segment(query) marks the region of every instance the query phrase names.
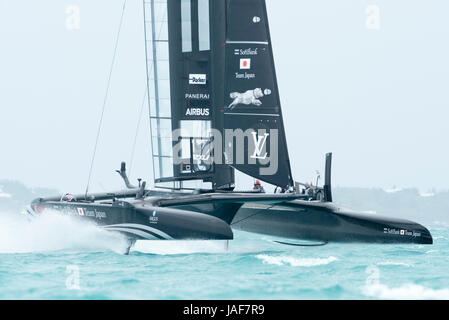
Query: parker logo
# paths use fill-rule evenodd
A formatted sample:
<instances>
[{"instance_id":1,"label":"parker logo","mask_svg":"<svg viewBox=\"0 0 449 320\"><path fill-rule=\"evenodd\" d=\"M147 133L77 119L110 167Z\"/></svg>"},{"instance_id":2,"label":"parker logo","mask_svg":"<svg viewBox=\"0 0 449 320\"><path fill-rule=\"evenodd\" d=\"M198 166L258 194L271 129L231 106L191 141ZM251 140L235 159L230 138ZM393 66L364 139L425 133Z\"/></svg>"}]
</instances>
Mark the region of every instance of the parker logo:
<instances>
[{"instance_id":1,"label":"parker logo","mask_svg":"<svg viewBox=\"0 0 449 320\"><path fill-rule=\"evenodd\" d=\"M206 85L207 83L207 75L205 74L190 74L189 77L189 84L194 85Z\"/></svg>"},{"instance_id":2,"label":"parker logo","mask_svg":"<svg viewBox=\"0 0 449 320\"><path fill-rule=\"evenodd\" d=\"M244 70L248 70L251 69L251 59L240 59L240 69Z\"/></svg>"}]
</instances>

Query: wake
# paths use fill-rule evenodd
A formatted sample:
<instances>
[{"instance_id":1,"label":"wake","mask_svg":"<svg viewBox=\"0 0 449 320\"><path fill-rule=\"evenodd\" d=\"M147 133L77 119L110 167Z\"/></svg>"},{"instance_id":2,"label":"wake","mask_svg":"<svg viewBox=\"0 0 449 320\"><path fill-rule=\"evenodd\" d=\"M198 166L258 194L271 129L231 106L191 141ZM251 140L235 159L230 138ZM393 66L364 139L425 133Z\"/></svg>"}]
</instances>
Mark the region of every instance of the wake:
<instances>
[{"instance_id":1,"label":"wake","mask_svg":"<svg viewBox=\"0 0 449 320\"><path fill-rule=\"evenodd\" d=\"M71 251L95 252L112 251L119 253L123 253L128 243L125 237L117 233L109 232L98 227L92 223L81 221L72 217L62 215L56 212L47 211L39 217L29 219L26 215L0 212L0 253L32 253L36 252Z\"/></svg>"},{"instance_id":2,"label":"wake","mask_svg":"<svg viewBox=\"0 0 449 320\"><path fill-rule=\"evenodd\" d=\"M99 252L112 251L122 255L126 250L128 243L126 237L118 233L105 230L91 222L85 221L69 216L63 215L59 212L47 210L41 215L32 219L24 214L5 212L0 212L0 254L15 253L72 252ZM131 251L147 254L166 255L201 254L201 253L214 254L241 253L246 252L258 252L260 249L258 245L251 245L235 247L225 241L137 241Z\"/></svg>"},{"instance_id":3,"label":"wake","mask_svg":"<svg viewBox=\"0 0 449 320\"><path fill-rule=\"evenodd\" d=\"M256 256L256 258L262 260L264 264L268 264L280 266L287 265L294 267L313 267L318 266L327 265L333 262L338 261L338 258L331 256L327 258L299 258L287 256L273 256L261 254Z\"/></svg>"},{"instance_id":4,"label":"wake","mask_svg":"<svg viewBox=\"0 0 449 320\"><path fill-rule=\"evenodd\" d=\"M449 289L437 289L427 288L419 285L413 284L406 284L399 287L390 287L386 285L379 283L374 283L372 284L368 284L363 288L363 292L366 296L379 299L402 300L444 300L449 299Z\"/></svg>"},{"instance_id":5,"label":"wake","mask_svg":"<svg viewBox=\"0 0 449 320\"><path fill-rule=\"evenodd\" d=\"M226 241L207 240L203 241L137 241L135 245L131 250L131 252L135 251L148 254L161 255L173 255L196 254L224 254L229 252L227 248Z\"/></svg>"}]
</instances>

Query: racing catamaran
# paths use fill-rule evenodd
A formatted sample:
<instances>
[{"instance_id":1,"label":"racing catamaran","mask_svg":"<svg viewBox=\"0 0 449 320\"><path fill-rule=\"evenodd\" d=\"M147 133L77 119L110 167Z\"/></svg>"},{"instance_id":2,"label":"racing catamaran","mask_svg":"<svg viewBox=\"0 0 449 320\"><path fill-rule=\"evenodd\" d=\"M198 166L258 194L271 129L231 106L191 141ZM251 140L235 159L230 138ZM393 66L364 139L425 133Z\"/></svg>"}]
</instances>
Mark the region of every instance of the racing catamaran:
<instances>
[{"instance_id":1,"label":"racing catamaran","mask_svg":"<svg viewBox=\"0 0 449 320\"><path fill-rule=\"evenodd\" d=\"M277 82L265 0L143 0L147 78L155 188L147 190L145 181L134 187L129 181L124 162L118 171L127 186L126 190L101 194L65 195L52 198L41 198L33 201L31 214L35 215L49 208L94 221L105 229L122 233L130 239L130 246L137 240L233 240L232 228L281 238L280 243L294 245L303 240L314 241L321 245L330 242L406 243L432 244L432 236L426 228L414 222L370 215L343 209L333 203L331 187L331 154L327 154L325 183L323 187L294 183L291 171ZM283 193L267 194L259 191L235 192L235 169L280 188Z\"/></svg>"}]
</instances>

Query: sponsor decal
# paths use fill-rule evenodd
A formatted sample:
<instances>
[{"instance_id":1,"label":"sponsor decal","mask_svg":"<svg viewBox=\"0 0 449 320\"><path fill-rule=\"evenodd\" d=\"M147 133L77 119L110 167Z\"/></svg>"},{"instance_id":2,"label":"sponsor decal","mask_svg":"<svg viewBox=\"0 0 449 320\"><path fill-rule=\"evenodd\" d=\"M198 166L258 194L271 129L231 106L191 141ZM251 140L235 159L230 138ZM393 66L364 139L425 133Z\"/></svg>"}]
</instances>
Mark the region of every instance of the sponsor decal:
<instances>
[{"instance_id":1,"label":"sponsor decal","mask_svg":"<svg viewBox=\"0 0 449 320\"><path fill-rule=\"evenodd\" d=\"M206 117L210 116L210 108L206 108L190 107L192 108L187 108L185 116L194 116L198 117L198 116L202 117Z\"/></svg>"},{"instance_id":2,"label":"sponsor decal","mask_svg":"<svg viewBox=\"0 0 449 320\"><path fill-rule=\"evenodd\" d=\"M384 228L384 233L386 234L395 235L406 236L417 237L421 237L422 235L420 232L404 230L400 230L392 228Z\"/></svg>"},{"instance_id":3,"label":"sponsor decal","mask_svg":"<svg viewBox=\"0 0 449 320\"><path fill-rule=\"evenodd\" d=\"M230 109L234 109L238 104L248 105L261 106L263 101L259 100L265 96L266 96L271 94L271 90L269 89L262 90L261 88L257 88L253 90L249 90L243 93L234 92L230 94L230 98L234 100L233 101L228 107Z\"/></svg>"},{"instance_id":4,"label":"sponsor decal","mask_svg":"<svg viewBox=\"0 0 449 320\"><path fill-rule=\"evenodd\" d=\"M153 211L152 216L151 215L149 219L150 223L151 224L157 224L159 220L159 217L157 217L157 211Z\"/></svg>"},{"instance_id":5,"label":"sponsor decal","mask_svg":"<svg viewBox=\"0 0 449 320\"><path fill-rule=\"evenodd\" d=\"M205 74L190 74L189 77L189 84L194 85L206 85L207 81L207 75Z\"/></svg>"},{"instance_id":6,"label":"sponsor decal","mask_svg":"<svg viewBox=\"0 0 449 320\"><path fill-rule=\"evenodd\" d=\"M77 210L76 210L78 215L81 216L89 217L99 219L99 220L103 219L107 217L106 213L102 211L98 211L97 209L91 209L77 208Z\"/></svg>"},{"instance_id":7,"label":"sponsor decal","mask_svg":"<svg viewBox=\"0 0 449 320\"><path fill-rule=\"evenodd\" d=\"M245 70L245 69L247 70L251 69L251 59L246 58L244 59L240 59L240 69Z\"/></svg>"},{"instance_id":8,"label":"sponsor decal","mask_svg":"<svg viewBox=\"0 0 449 320\"><path fill-rule=\"evenodd\" d=\"M34 206L34 211L41 213L42 212L45 210L45 207L37 205Z\"/></svg>"},{"instance_id":9,"label":"sponsor decal","mask_svg":"<svg viewBox=\"0 0 449 320\"><path fill-rule=\"evenodd\" d=\"M257 76L253 73L249 73L245 72L246 73L240 73L236 72L235 74L235 78L238 79L245 79L243 80L251 79L255 79L256 77Z\"/></svg>"},{"instance_id":10,"label":"sponsor decal","mask_svg":"<svg viewBox=\"0 0 449 320\"><path fill-rule=\"evenodd\" d=\"M248 48L246 49L234 49L234 55L241 56L254 56L258 55L258 48Z\"/></svg>"},{"instance_id":11,"label":"sponsor decal","mask_svg":"<svg viewBox=\"0 0 449 320\"><path fill-rule=\"evenodd\" d=\"M106 218L107 217L105 212L102 212L95 210L95 216L96 218L101 220L102 219Z\"/></svg>"},{"instance_id":12,"label":"sponsor decal","mask_svg":"<svg viewBox=\"0 0 449 320\"><path fill-rule=\"evenodd\" d=\"M268 157L268 153L266 153L262 155L263 150L264 150L266 145L267 139L269 135L270 134L266 133L262 136L258 136L256 132L252 132L255 148L253 155L250 157L253 159L257 159L264 160Z\"/></svg>"},{"instance_id":13,"label":"sponsor decal","mask_svg":"<svg viewBox=\"0 0 449 320\"><path fill-rule=\"evenodd\" d=\"M185 96L186 104L186 108L184 112L184 117L210 117L212 113L210 106L210 93L186 93Z\"/></svg>"},{"instance_id":14,"label":"sponsor decal","mask_svg":"<svg viewBox=\"0 0 449 320\"><path fill-rule=\"evenodd\" d=\"M198 100L209 100L210 98L210 94L198 93L186 93L185 95L185 99Z\"/></svg>"}]
</instances>

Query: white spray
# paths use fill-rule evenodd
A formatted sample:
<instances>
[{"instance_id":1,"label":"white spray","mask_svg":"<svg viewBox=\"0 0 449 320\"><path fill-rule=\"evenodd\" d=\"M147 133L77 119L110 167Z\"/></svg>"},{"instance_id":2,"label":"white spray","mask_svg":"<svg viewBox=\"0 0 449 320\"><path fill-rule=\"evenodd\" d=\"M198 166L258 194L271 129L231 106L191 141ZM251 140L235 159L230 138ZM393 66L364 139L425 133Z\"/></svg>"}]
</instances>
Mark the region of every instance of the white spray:
<instances>
[{"instance_id":1,"label":"white spray","mask_svg":"<svg viewBox=\"0 0 449 320\"><path fill-rule=\"evenodd\" d=\"M112 251L119 253L123 252L127 244L125 237L117 233L108 232L89 222L80 220L69 216L62 215L57 212L46 211L45 213L38 217L31 219L22 214L16 214L0 212L0 253L21 253L59 251L63 250L68 251Z\"/></svg>"}]
</instances>

